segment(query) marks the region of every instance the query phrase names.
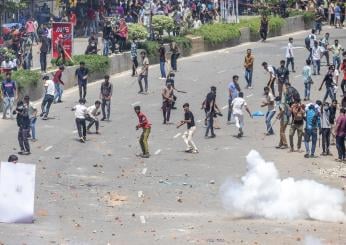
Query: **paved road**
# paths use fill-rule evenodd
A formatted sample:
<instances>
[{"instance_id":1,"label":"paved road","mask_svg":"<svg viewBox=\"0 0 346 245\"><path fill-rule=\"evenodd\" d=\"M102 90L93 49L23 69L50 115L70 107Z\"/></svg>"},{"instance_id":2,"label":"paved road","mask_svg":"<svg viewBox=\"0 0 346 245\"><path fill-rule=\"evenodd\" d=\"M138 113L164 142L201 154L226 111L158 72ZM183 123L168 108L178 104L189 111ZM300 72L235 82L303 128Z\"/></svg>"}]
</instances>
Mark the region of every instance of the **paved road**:
<instances>
[{"instance_id":1,"label":"paved road","mask_svg":"<svg viewBox=\"0 0 346 245\"><path fill-rule=\"evenodd\" d=\"M189 92L178 96L178 110L172 113L173 122L182 119L181 105L188 101L198 123L195 141L200 150L199 154L184 154L185 145L180 137L173 137L185 130L177 130L174 125L162 125L160 90L163 85L157 66L150 68L150 95L137 95L138 85L128 72L112 77L115 94L112 103L112 122L102 123L100 136L90 135L85 146L79 143L76 136L73 115L70 109L77 101L77 91L73 89L64 94L64 103L51 106L51 115L56 119L38 122L38 142L32 144L32 156L21 157L19 161L37 164L36 196L35 205L36 219L34 224L0 224L0 241L6 244L129 244L301 244L305 236L311 235L331 244L346 244L346 224L301 220L294 221L235 218L222 208L219 193L220 186L228 177L239 178L245 173L245 157L251 149L256 149L267 159L275 162L282 177L309 178L340 188L345 187L345 179L337 177L346 169L333 161L333 157L304 160L303 153L289 153L274 149L279 136L264 137L265 126L263 118L245 118L245 137L240 140L233 137L237 131L235 127L226 125L225 118L220 118L221 129L216 131L217 138L204 140L204 130L201 123L203 116L200 105L211 85L217 86L218 96L217 101L221 108L227 105L227 85L233 74L243 74L242 61L246 48L253 48L256 59L254 79L254 89L245 91L250 109L259 110L263 87L267 79L260 65L264 59L277 66L283 54L288 36L271 39L266 43L251 43L224 50L200 54L179 61L179 71L176 76L176 87ZM153 124L150 140L150 150L153 156L149 159L139 159L134 155L139 152L138 139L140 133L134 130L137 120L131 106L139 103ZM0 143L0 154L2 159L17 151L16 124L10 121L1 121L0 132L3 139ZM306 54L305 49L295 49L297 74L292 74L295 86L302 90L303 84L300 74ZM99 83L90 84L87 98L91 104L98 96ZM336 37L346 46L345 31L330 30L332 40ZM293 34L297 46L302 46L307 32ZM312 93L315 100L318 96L317 85L322 77L316 77ZM113 198L112 202L105 201L110 194ZM241 86L246 84L241 75ZM323 67L322 75L327 68Z\"/></svg>"}]
</instances>

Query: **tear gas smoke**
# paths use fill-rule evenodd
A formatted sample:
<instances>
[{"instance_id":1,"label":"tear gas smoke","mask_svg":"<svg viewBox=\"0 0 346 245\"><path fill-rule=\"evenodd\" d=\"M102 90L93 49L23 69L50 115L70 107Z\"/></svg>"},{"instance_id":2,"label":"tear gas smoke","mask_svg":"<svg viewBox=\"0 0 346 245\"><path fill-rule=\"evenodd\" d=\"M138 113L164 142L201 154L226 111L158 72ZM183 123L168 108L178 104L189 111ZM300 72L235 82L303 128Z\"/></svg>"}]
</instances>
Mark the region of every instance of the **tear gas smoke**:
<instances>
[{"instance_id":1,"label":"tear gas smoke","mask_svg":"<svg viewBox=\"0 0 346 245\"><path fill-rule=\"evenodd\" d=\"M241 178L241 183L230 180L226 181L221 187L221 195L224 208L235 214L240 214L243 216L258 217L262 217L270 219L311 219L335 222L346 220L346 216L342 209L342 206L345 200L344 195L342 191L316 182L312 180L295 180L291 177L284 179L280 179L279 175L274 163L265 161L256 150L252 150L247 157L247 174Z\"/></svg>"}]
</instances>

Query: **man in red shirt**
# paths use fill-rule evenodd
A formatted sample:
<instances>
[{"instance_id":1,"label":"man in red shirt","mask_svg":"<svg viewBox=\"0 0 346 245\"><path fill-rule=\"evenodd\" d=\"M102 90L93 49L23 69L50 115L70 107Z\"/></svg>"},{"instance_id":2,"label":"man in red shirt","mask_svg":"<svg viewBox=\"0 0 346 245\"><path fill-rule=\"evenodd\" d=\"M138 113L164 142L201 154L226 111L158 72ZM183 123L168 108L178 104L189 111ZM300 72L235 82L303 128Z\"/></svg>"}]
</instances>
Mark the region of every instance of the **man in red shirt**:
<instances>
[{"instance_id":1,"label":"man in red shirt","mask_svg":"<svg viewBox=\"0 0 346 245\"><path fill-rule=\"evenodd\" d=\"M341 81L342 96L344 96L346 92L346 59L343 59L343 63L341 65L341 71L343 71L343 75L344 74L342 82Z\"/></svg>"},{"instance_id":2,"label":"man in red shirt","mask_svg":"<svg viewBox=\"0 0 346 245\"><path fill-rule=\"evenodd\" d=\"M140 128L144 129L143 130L139 142L142 150L142 154L139 155L140 157L145 158L149 158L148 142L148 138L151 131L151 124L147 118L140 110L140 106L135 106L134 109L138 117L139 123L136 127L136 131L137 130Z\"/></svg>"},{"instance_id":3,"label":"man in red shirt","mask_svg":"<svg viewBox=\"0 0 346 245\"><path fill-rule=\"evenodd\" d=\"M62 78L62 74L64 70L64 66L62 64L60 67L59 65L59 70L55 72L53 79L55 86L55 94L54 103L60 103L62 102L61 98L62 98L63 91L63 87L64 83L61 79Z\"/></svg>"}]
</instances>

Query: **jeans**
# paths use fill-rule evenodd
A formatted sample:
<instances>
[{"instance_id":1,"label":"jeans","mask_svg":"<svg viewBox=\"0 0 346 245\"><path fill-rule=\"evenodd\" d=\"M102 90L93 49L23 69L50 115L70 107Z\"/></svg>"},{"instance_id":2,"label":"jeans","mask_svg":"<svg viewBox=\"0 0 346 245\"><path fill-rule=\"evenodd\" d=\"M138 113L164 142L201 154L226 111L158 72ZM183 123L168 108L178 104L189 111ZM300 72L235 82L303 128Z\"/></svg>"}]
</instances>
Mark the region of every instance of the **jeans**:
<instances>
[{"instance_id":1,"label":"jeans","mask_svg":"<svg viewBox=\"0 0 346 245\"><path fill-rule=\"evenodd\" d=\"M148 90L148 75L139 75L138 79L138 83L140 88L140 92L143 92L142 79L144 79L145 87L145 92L149 91Z\"/></svg>"},{"instance_id":2,"label":"jeans","mask_svg":"<svg viewBox=\"0 0 346 245\"><path fill-rule=\"evenodd\" d=\"M123 52L125 48L126 38L124 37L119 37L119 52Z\"/></svg>"},{"instance_id":3,"label":"jeans","mask_svg":"<svg viewBox=\"0 0 346 245\"><path fill-rule=\"evenodd\" d=\"M344 95L346 92L346 80L344 79L343 79L340 86L341 86L342 94Z\"/></svg>"},{"instance_id":4,"label":"jeans","mask_svg":"<svg viewBox=\"0 0 346 245\"><path fill-rule=\"evenodd\" d=\"M164 101L162 107L164 122L162 123L166 124L164 123L169 122L170 118L171 109L172 107L172 103L169 101Z\"/></svg>"},{"instance_id":5,"label":"jeans","mask_svg":"<svg viewBox=\"0 0 346 245\"><path fill-rule=\"evenodd\" d=\"M78 134L80 138L84 137L85 139L86 135L86 121L85 119L77 118L75 119L77 130L78 130Z\"/></svg>"},{"instance_id":6,"label":"jeans","mask_svg":"<svg viewBox=\"0 0 346 245\"><path fill-rule=\"evenodd\" d=\"M289 65L290 63L291 65L292 71L296 70L294 68L294 57L289 57L291 58L287 58L286 65L287 70Z\"/></svg>"},{"instance_id":7,"label":"jeans","mask_svg":"<svg viewBox=\"0 0 346 245\"><path fill-rule=\"evenodd\" d=\"M247 87L251 87L252 85L252 78L253 70L251 69L247 69L246 67L245 72L245 79L247 83Z\"/></svg>"},{"instance_id":8,"label":"jeans","mask_svg":"<svg viewBox=\"0 0 346 245\"><path fill-rule=\"evenodd\" d=\"M305 128L304 140L306 151L307 154L314 155L316 147L317 137L317 128L309 129ZM312 142L311 148L311 152L309 148L310 137L311 139L311 144Z\"/></svg>"},{"instance_id":9,"label":"jeans","mask_svg":"<svg viewBox=\"0 0 346 245\"><path fill-rule=\"evenodd\" d=\"M165 63L165 61L160 61L160 68L161 76L162 78L166 78Z\"/></svg>"},{"instance_id":10,"label":"jeans","mask_svg":"<svg viewBox=\"0 0 346 245\"><path fill-rule=\"evenodd\" d=\"M346 159L345 152L345 136L336 136L336 145L338 152L338 157L340 160L344 160Z\"/></svg>"},{"instance_id":11,"label":"jeans","mask_svg":"<svg viewBox=\"0 0 346 245\"><path fill-rule=\"evenodd\" d=\"M188 150L192 149L193 150L197 150L197 148L193 140L193 136L196 129L196 126L194 126L192 127L186 131L184 133L182 137L185 143Z\"/></svg>"},{"instance_id":12,"label":"jeans","mask_svg":"<svg viewBox=\"0 0 346 245\"><path fill-rule=\"evenodd\" d=\"M10 116L10 118L13 118L13 109L15 98L13 97L9 97L5 96L3 99L3 118L6 118L7 111L9 110Z\"/></svg>"},{"instance_id":13,"label":"jeans","mask_svg":"<svg viewBox=\"0 0 346 245\"><path fill-rule=\"evenodd\" d=\"M44 116L44 117L48 117L49 112L51 104L52 104L54 100L54 96L52 95L50 95L46 94L42 102L41 106L41 110Z\"/></svg>"},{"instance_id":14,"label":"jeans","mask_svg":"<svg viewBox=\"0 0 346 245\"><path fill-rule=\"evenodd\" d=\"M89 123L87 127L87 131L88 130L94 125L92 124L95 124L96 130L97 133L99 129L99 123L98 119L95 119L91 117L87 117L86 120L87 121L89 121Z\"/></svg>"},{"instance_id":15,"label":"jeans","mask_svg":"<svg viewBox=\"0 0 346 245\"><path fill-rule=\"evenodd\" d=\"M341 61L340 58L340 56L336 56L338 57L333 56L333 64L335 67L335 68L339 70Z\"/></svg>"},{"instance_id":16,"label":"jeans","mask_svg":"<svg viewBox=\"0 0 346 245\"><path fill-rule=\"evenodd\" d=\"M268 31L263 29L260 30L260 35L263 41L265 41L267 39L267 35Z\"/></svg>"},{"instance_id":17,"label":"jeans","mask_svg":"<svg viewBox=\"0 0 346 245\"><path fill-rule=\"evenodd\" d=\"M274 134L274 132L272 126L271 121L275 114L275 112L273 109L272 111L268 111L265 116L265 121L267 130L267 134Z\"/></svg>"},{"instance_id":18,"label":"jeans","mask_svg":"<svg viewBox=\"0 0 346 245\"><path fill-rule=\"evenodd\" d=\"M178 54L172 54L171 57L171 67L173 71L177 71L177 62Z\"/></svg>"},{"instance_id":19,"label":"jeans","mask_svg":"<svg viewBox=\"0 0 346 245\"><path fill-rule=\"evenodd\" d=\"M305 87L304 94L304 98L309 100L310 98L311 84L310 82L306 82L305 84L304 82L304 89Z\"/></svg>"},{"instance_id":20,"label":"jeans","mask_svg":"<svg viewBox=\"0 0 346 245\"><path fill-rule=\"evenodd\" d=\"M327 65L328 67L330 65L329 56L329 52L327 49L325 52L324 50L322 57L321 56L321 60L323 56L324 57L325 55L326 59Z\"/></svg>"},{"instance_id":21,"label":"jeans","mask_svg":"<svg viewBox=\"0 0 346 245\"><path fill-rule=\"evenodd\" d=\"M30 130L29 128L25 128L19 127L18 134L18 140L21 151L26 152L30 152L30 147L28 139L28 135Z\"/></svg>"},{"instance_id":22,"label":"jeans","mask_svg":"<svg viewBox=\"0 0 346 245\"><path fill-rule=\"evenodd\" d=\"M303 122L298 124L293 122L291 125L290 131L289 132L289 136L290 148L293 149L294 149L293 140L294 135L297 130L298 136L297 149L299 150L301 147L302 138L303 134Z\"/></svg>"},{"instance_id":23,"label":"jeans","mask_svg":"<svg viewBox=\"0 0 346 245\"><path fill-rule=\"evenodd\" d=\"M321 21L315 21L315 30L319 32L320 33L322 29L322 25Z\"/></svg>"},{"instance_id":24,"label":"jeans","mask_svg":"<svg viewBox=\"0 0 346 245\"><path fill-rule=\"evenodd\" d=\"M137 57L132 57L132 64L133 62L132 67L132 76L135 76L136 72L136 70L138 67L138 62Z\"/></svg>"},{"instance_id":25,"label":"jeans","mask_svg":"<svg viewBox=\"0 0 346 245\"><path fill-rule=\"evenodd\" d=\"M230 98L228 100L228 112L227 121L230 122L231 122L232 118L233 110L232 112L232 107L231 103L232 105L232 100L234 99Z\"/></svg>"},{"instance_id":26,"label":"jeans","mask_svg":"<svg viewBox=\"0 0 346 245\"><path fill-rule=\"evenodd\" d=\"M331 100L334 100L335 99L334 92L334 88L332 87L326 87L326 90L325 95L323 101L324 102L327 100L328 96L329 96Z\"/></svg>"},{"instance_id":27,"label":"jeans","mask_svg":"<svg viewBox=\"0 0 346 245\"><path fill-rule=\"evenodd\" d=\"M208 111L207 116L207 126L205 136L207 137L209 133L209 129L211 133L211 136L215 136L214 131L213 122L214 124L214 119L213 114L214 112L209 113Z\"/></svg>"},{"instance_id":28,"label":"jeans","mask_svg":"<svg viewBox=\"0 0 346 245\"><path fill-rule=\"evenodd\" d=\"M36 123L37 119L38 118L34 117L30 119L30 124L32 139L36 139Z\"/></svg>"},{"instance_id":29,"label":"jeans","mask_svg":"<svg viewBox=\"0 0 346 245\"><path fill-rule=\"evenodd\" d=\"M317 71L317 74L320 74L320 60L313 60L313 73L315 76Z\"/></svg>"},{"instance_id":30,"label":"jeans","mask_svg":"<svg viewBox=\"0 0 346 245\"><path fill-rule=\"evenodd\" d=\"M103 46L104 44L103 49L103 56L108 56L109 54L109 49L110 41L106 39L104 39L104 41Z\"/></svg>"},{"instance_id":31,"label":"jeans","mask_svg":"<svg viewBox=\"0 0 346 245\"><path fill-rule=\"evenodd\" d=\"M40 55L40 59L41 71L45 72L47 68L47 52L41 52Z\"/></svg>"},{"instance_id":32,"label":"jeans","mask_svg":"<svg viewBox=\"0 0 346 245\"><path fill-rule=\"evenodd\" d=\"M85 99L87 92L87 83L80 83L78 84L79 92L79 97L81 100L81 98Z\"/></svg>"},{"instance_id":33,"label":"jeans","mask_svg":"<svg viewBox=\"0 0 346 245\"><path fill-rule=\"evenodd\" d=\"M286 127L287 129L288 122L284 122L282 119L280 122L280 137L279 146L285 146L289 145L287 143L286 135L285 131L286 133Z\"/></svg>"},{"instance_id":34,"label":"jeans","mask_svg":"<svg viewBox=\"0 0 346 245\"><path fill-rule=\"evenodd\" d=\"M322 148L324 153L329 153L330 140L331 130L330 128L323 128L321 129L322 135Z\"/></svg>"},{"instance_id":35,"label":"jeans","mask_svg":"<svg viewBox=\"0 0 346 245\"><path fill-rule=\"evenodd\" d=\"M101 107L103 118L104 119L105 119L109 120L110 116L110 110L111 100L102 99ZM107 108L107 112L106 114L106 110Z\"/></svg>"},{"instance_id":36,"label":"jeans","mask_svg":"<svg viewBox=\"0 0 346 245\"><path fill-rule=\"evenodd\" d=\"M139 141L141 148L142 152L144 155L149 154L148 143L148 138L150 134L151 128L143 128L143 132L142 133Z\"/></svg>"},{"instance_id":37,"label":"jeans","mask_svg":"<svg viewBox=\"0 0 346 245\"><path fill-rule=\"evenodd\" d=\"M54 101L57 102L61 101L62 96L63 92L62 85L59 84L61 83L55 83L55 94Z\"/></svg>"}]
</instances>

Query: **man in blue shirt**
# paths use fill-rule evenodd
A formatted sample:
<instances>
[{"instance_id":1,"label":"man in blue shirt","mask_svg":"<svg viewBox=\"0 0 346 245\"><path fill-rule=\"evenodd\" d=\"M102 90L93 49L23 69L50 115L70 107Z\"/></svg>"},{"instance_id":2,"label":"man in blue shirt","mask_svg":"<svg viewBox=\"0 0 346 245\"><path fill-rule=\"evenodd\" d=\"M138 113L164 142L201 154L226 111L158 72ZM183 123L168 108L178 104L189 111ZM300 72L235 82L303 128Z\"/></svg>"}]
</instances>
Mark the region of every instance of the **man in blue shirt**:
<instances>
[{"instance_id":1,"label":"man in blue shirt","mask_svg":"<svg viewBox=\"0 0 346 245\"><path fill-rule=\"evenodd\" d=\"M15 80L14 82L11 78L11 73L9 72L7 73L6 74L6 78L2 83L1 87L1 91L3 96L3 119L6 119L7 117L7 111L9 110L11 120L12 118L13 120L13 115L12 111L14 103L14 102L17 98L17 90Z\"/></svg>"},{"instance_id":2,"label":"man in blue shirt","mask_svg":"<svg viewBox=\"0 0 346 245\"><path fill-rule=\"evenodd\" d=\"M241 91L240 87L238 83L239 77L238 75L234 75L233 77L233 81L229 83L228 87L229 95L229 101L228 99L229 105L228 115L227 120L229 125L231 123L232 115L232 103L233 99L237 98L239 94Z\"/></svg>"},{"instance_id":3,"label":"man in blue shirt","mask_svg":"<svg viewBox=\"0 0 346 245\"><path fill-rule=\"evenodd\" d=\"M306 158L315 158L315 153L317 138L317 128L321 129L320 116L320 114L313 104L310 104L307 111L306 112L306 121L305 128L304 141L306 150L306 154L303 156ZM309 146L310 138L312 143L311 147L311 151L310 152Z\"/></svg>"},{"instance_id":4,"label":"man in blue shirt","mask_svg":"<svg viewBox=\"0 0 346 245\"><path fill-rule=\"evenodd\" d=\"M75 71L75 76L77 77L79 90L79 98L81 99L85 99L87 91L87 84L88 72L89 74L88 68L85 67L85 62L81 61L80 63L80 67Z\"/></svg>"}]
</instances>

